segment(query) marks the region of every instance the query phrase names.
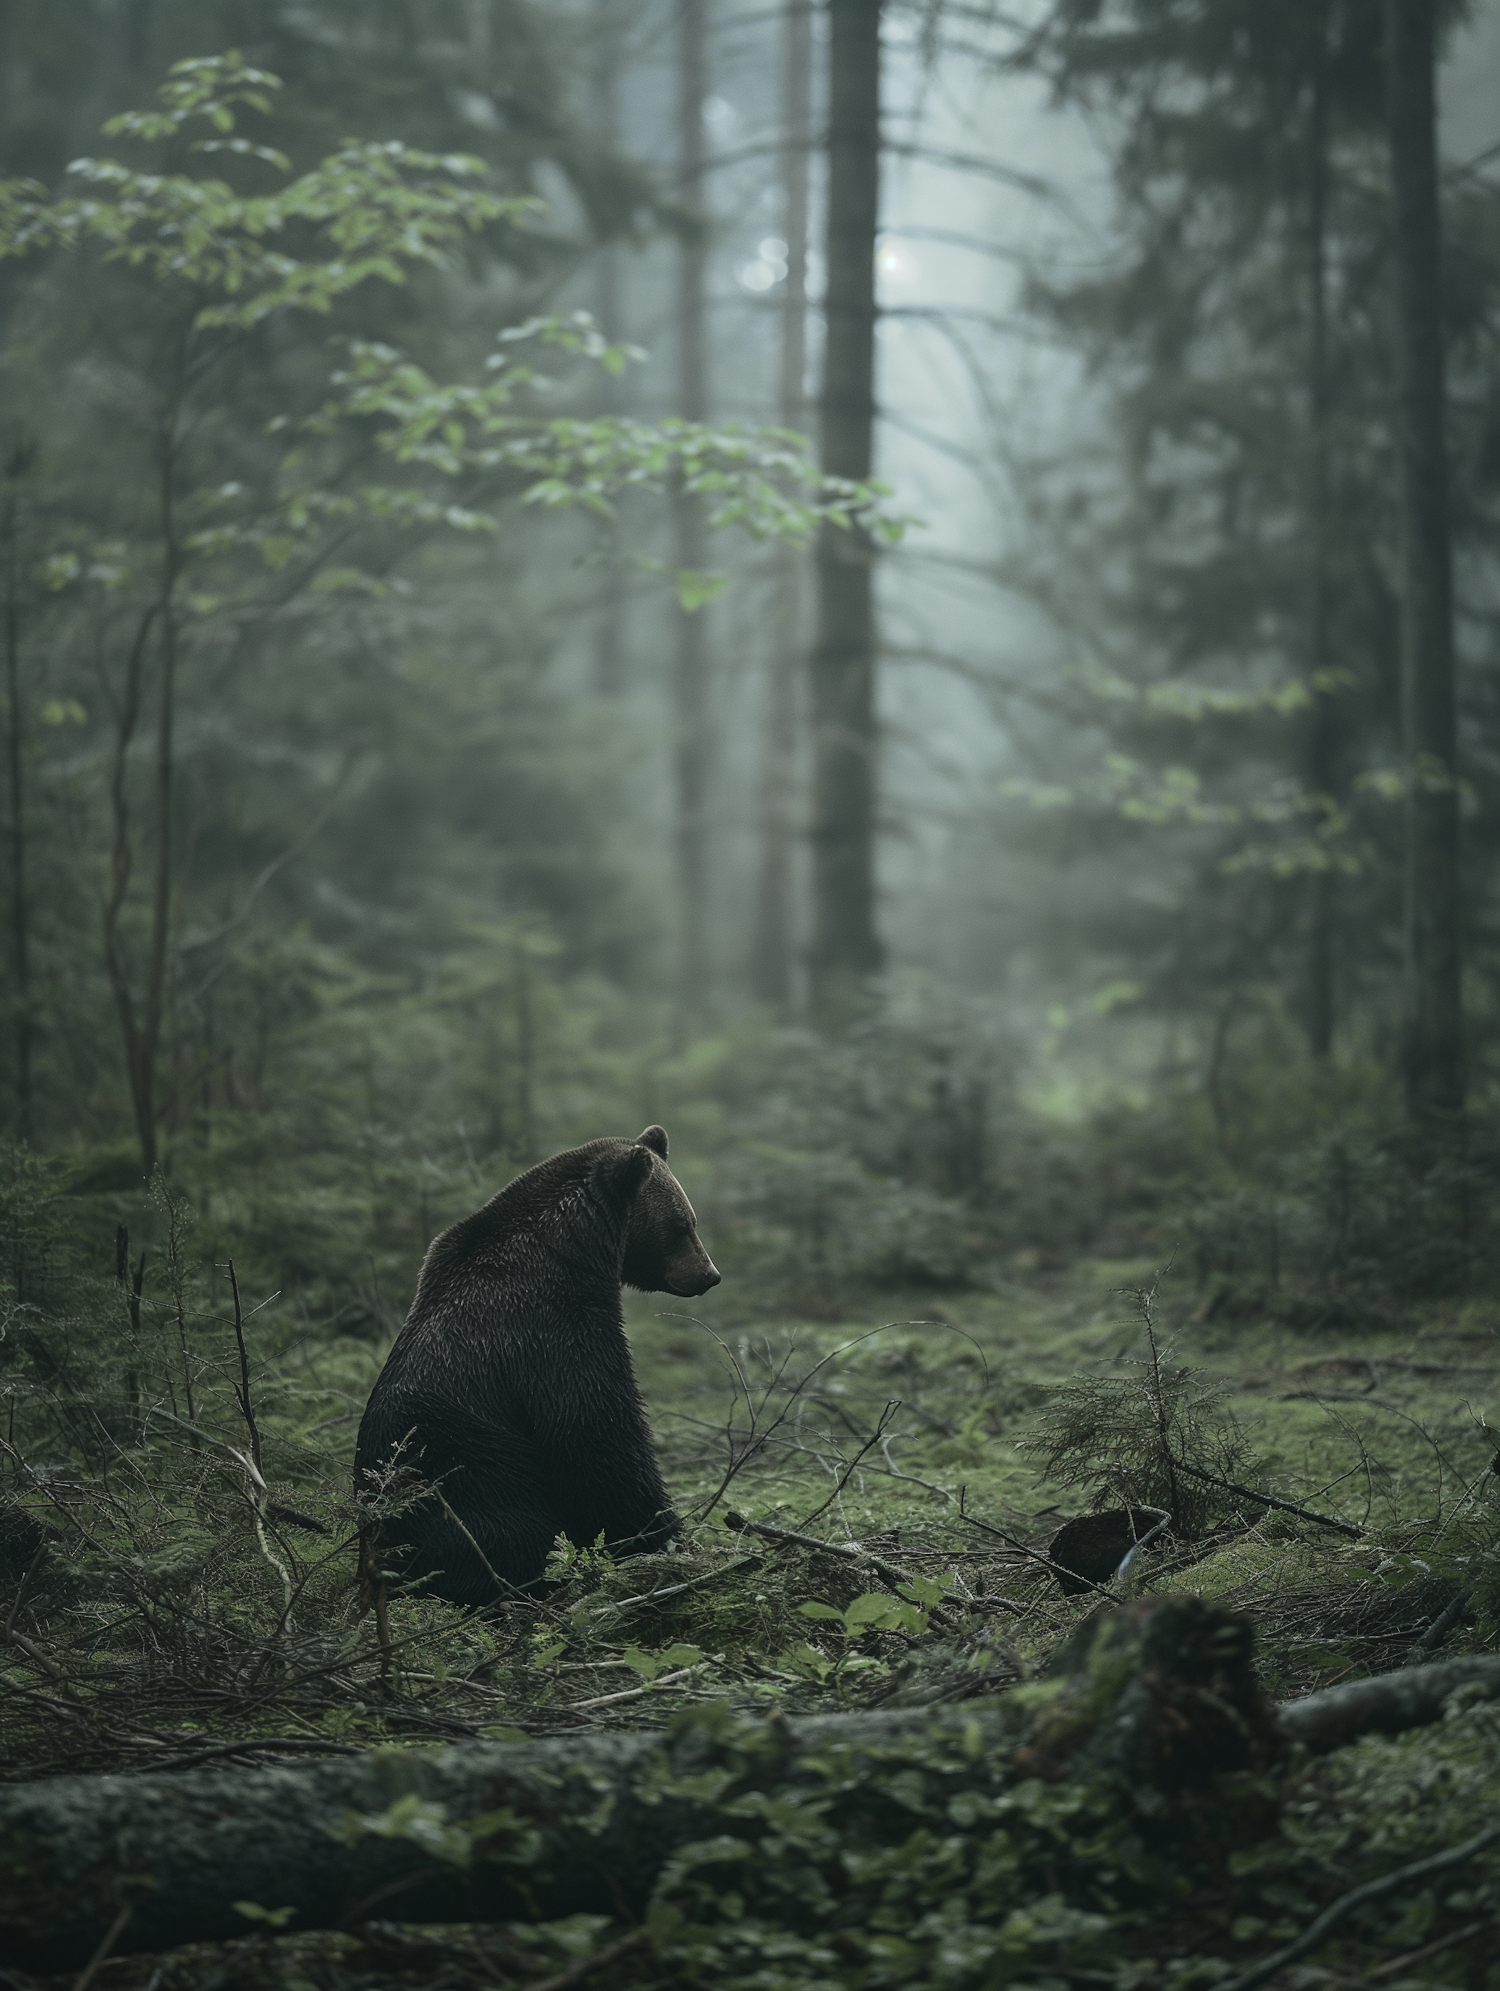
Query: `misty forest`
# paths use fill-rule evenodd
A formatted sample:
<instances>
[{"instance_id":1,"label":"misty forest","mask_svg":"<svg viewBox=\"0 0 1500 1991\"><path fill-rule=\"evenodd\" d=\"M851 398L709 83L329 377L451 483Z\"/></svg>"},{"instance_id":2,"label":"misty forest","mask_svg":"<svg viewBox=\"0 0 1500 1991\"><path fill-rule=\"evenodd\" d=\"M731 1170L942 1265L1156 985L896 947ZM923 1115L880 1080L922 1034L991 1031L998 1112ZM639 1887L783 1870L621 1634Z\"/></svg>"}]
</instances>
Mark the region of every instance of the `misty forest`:
<instances>
[{"instance_id":1,"label":"misty forest","mask_svg":"<svg viewBox=\"0 0 1500 1991\"><path fill-rule=\"evenodd\" d=\"M0 0L0 1991L932 1991L1500 1989L1500 12L1494 0Z\"/></svg>"}]
</instances>

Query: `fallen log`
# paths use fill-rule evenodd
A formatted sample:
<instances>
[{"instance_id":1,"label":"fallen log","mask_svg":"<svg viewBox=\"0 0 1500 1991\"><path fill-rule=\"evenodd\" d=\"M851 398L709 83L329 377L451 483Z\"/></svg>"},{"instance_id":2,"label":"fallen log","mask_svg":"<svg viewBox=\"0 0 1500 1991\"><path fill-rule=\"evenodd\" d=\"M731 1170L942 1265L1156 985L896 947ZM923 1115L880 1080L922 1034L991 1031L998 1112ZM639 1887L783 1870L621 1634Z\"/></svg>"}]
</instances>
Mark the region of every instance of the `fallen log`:
<instances>
[{"instance_id":1,"label":"fallen log","mask_svg":"<svg viewBox=\"0 0 1500 1991\"><path fill-rule=\"evenodd\" d=\"M647 1787L665 1752L661 1733L593 1733L534 1742L467 1744L435 1751L400 1749L250 1770L72 1777L0 1791L0 1956L28 1970L64 1970L87 1961L127 1900L133 1908L113 1947L120 1954L245 1935L254 1925L235 1905L248 1900L297 1929L353 1925L373 1916L410 1922L543 1921L577 1913L640 1912L666 1859L677 1846L719 1829L709 1810L686 1799L654 1803ZM985 1750L1013 1746L1020 1725L1007 1711L960 1709L826 1717L785 1726L775 1742L794 1778L796 1756L825 1742L880 1749L977 1719ZM439 1844L444 1822L492 1818L509 1813L495 1840L530 1838L525 1861L445 1859ZM349 1819L397 1820L406 1800L406 1835L348 1831Z\"/></svg>"},{"instance_id":2,"label":"fallen log","mask_svg":"<svg viewBox=\"0 0 1500 1991\"><path fill-rule=\"evenodd\" d=\"M1500 1657L1476 1655L1399 1670L1315 1693L1278 1709L1278 1725L1285 1738L1319 1754L1336 1750L1368 1733L1395 1734L1439 1721L1448 1702L1460 1689L1471 1688L1477 1700L1500 1699Z\"/></svg>"},{"instance_id":3,"label":"fallen log","mask_svg":"<svg viewBox=\"0 0 1500 1991\"><path fill-rule=\"evenodd\" d=\"M434 1751L397 1749L249 1769L72 1777L0 1790L0 1953L11 1966L50 1972L84 1964L113 1929L115 1952L148 1952L246 1934L254 1925L238 1905L247 1903L290 1928L349 1927L374 1916L413 1922L547 1920L581 1912L639 1915L673 1851L724 1829L715 1807L729 1765L761 1787L792 1791L813 1781L808 1766L831 1750L847 1751L878 1799L883 1752L907 1750L920 1759L938 1754L1013 1778L1026 1772L1042 1722L1053 1720L1040 1751L1062 1765L1087 1757L1045 1708L1039 1718L1004 1701L760 1722L707 1719L677 1735L591 1733L536 1742L466 1744ZM1457 1688L1500 1699L1500 1658L1451 1661L1317 1694L1275 1711L1273 1730L1316 1751L1336 1748L1373 1729L1388 1733L1434 1721ZM1113 1706L1110 1727L1118 1730L1130 1698L1149 1701L1171 1642L1169 1624L1137 1607L1119 1620L1147 1627L1139 1668ZM1175 1731L1190 1703L1172 1682ZM1180 1782L1184 1755L1179 1738L1172 1759ZM1205 1734L1208 1755L1223 1741Z\"/></svg>"}]
</instances>

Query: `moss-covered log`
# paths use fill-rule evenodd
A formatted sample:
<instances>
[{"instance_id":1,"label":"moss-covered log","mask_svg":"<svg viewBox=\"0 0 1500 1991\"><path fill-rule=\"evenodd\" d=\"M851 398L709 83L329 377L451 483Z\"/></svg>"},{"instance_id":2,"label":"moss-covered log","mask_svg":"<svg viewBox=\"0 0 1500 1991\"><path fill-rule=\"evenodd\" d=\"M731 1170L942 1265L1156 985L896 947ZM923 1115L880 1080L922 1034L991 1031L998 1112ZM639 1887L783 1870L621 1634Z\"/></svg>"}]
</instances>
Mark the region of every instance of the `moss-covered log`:
<instances>
[{"instance_id":1,"label":"moss-covered log","mask_svg":"<svg viewBox=\"0 0 1500 1991\"><path fill-rule=\"evenodd\" d=\"M1311 1695L1279 1709L1279 1726L1285 1738L1320 1754L1336 1750L1368 1733L1397 1733L1436 1722L1455 1693L1469 1688L1477 1699L1500 1699L1500 1657L1475 1655L1388 1673Z\"/></svg>"},{"instance_id":2,"label":"moss-covered log","mask_svg":"<svg viewBox=\"0 0 1500 1991\"><path fill-rule=\"evenodd\" d=\"M63 1969L88 1959L127 1901L132 1910L113 1947L138 1952L246 1934L254 1925L235 1905L247 1901L273 1912L289 1908L292 1928L343 1926L374 1916L414 1921L544 1920L578 1912L639 1911L673 1848L721 1828L708 1807L679 1796L658 1796L668 1755L661 1734L586 1734L537 1742L469 1744L433 1751L392 1750L261 1769L76 1777L0 1791L0 1955L29 1969ZM826 1742L883 1749L977 1721L985 1751L1015 1745L1016 1719L1004 1711L960 1709L827 1717L788 1726L761 1723L773 1748L770 1774L795 1780L799 1755ZM709 1732L685 1736L671 1752L673 1769L709 1772L722 1754ZM455 1864L444 1821L492 1820L496 1826L467 1865ZM351 1816L396 1827L400 1837L350 1828Z\"/></svg>"},{"instance_id":3,"label":"moss-covered log","mask_svg":"<svg viewBox=\"0 0 1500 1991\"><path fill-rule=\"evenodd\" d=\"M1310 1697L1274 1714L1261 1703L1248 1664L1248 1626L1189 1599L1127 1607L1080 1645L1058 1693L1030 1711L1009 1702L786 1720L699 1719L676 1735L591 1733L537 1742L473 1744L433 1751L393 1750L257 1769L79 1777L0 1790L0 1955L24 1968L58 1970L88 1959L112 1927L119 1950L146 1951L243 1934L253 1926L236 1904L251 1902L300 1928L349 1925L374 1916L419 1922L543 1920L579 1912L638 1914L674 1851L723 1831L726 1790L827 1791L829 1753L845 1751L834 1782L868 1813L880 1809L899 1769L940 1757L978 1785L1025 1776L1109 1778L1122 1806L1147 1781L1166 1792L1204 1786L1219 1772L1268 1762L1288 1739L1333 1748L1372 1728L1388 1732L1433 1721L1459 1687L1500 1698L1500 1659L1453 1661Z\"/></svg>"}]
</instances>

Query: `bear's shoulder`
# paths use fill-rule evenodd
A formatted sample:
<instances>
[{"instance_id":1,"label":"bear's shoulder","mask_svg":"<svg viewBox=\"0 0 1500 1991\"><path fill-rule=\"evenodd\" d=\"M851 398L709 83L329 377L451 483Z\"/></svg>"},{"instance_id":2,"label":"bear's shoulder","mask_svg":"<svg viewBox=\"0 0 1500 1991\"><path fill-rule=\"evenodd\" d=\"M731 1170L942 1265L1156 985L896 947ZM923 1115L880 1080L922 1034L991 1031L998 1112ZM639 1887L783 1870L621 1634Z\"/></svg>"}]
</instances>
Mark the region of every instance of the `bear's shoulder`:
<instances>
[{"instance_id":1,"label":"bear's shoulder","mask_svg":"<svg viewBox=\"0 0 1500 1991\"><path fill-rule=\"evenodd\" d=\"M502 1251L508 1241L547 1230L576 1203L581 1213L589 1187L601 1162L625 1157L635 1144L625 1138L603 1137L550 1157L513 1179L476 1211L450 1227L433 1241L428 1254L428 1267L434 1271Z\"/></svg>"}]
</instances>

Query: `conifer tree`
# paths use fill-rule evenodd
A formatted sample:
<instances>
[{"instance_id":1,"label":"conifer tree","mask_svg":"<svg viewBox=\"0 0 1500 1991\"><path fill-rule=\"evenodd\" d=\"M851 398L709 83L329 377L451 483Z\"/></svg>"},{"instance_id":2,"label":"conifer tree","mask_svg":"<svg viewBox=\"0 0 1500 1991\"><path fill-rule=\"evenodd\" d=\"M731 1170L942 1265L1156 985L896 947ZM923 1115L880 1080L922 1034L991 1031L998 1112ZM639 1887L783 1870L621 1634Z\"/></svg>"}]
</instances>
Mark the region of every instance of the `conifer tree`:
<instances>
[{"instance_id":1,"label":"conifer tree","mask_svg":"<svg viewBox=\"0 0 1500 1991\"><path fill-rule=\"evenodd\" d=\"M883 964L877 928L875 847L877 744L873 546L867 538L833 530L819 536L817 626L812 668L813 794L813 934L810 966L814 1012L834 1024L857 1008L864 984ZM881 0L830 0L828 156L826 338L820 408L821 460L826 475L861 480L870 477L875 421L875 250L879 208L881 129Z\"/></svg>"},{"instance_id":2,"label":"conifer tree","mask_svg":"<svg viewBox=\"0 0 1500 1991\"><path fill-rule=\"evenodd\" d=\"M1443 304L1436 126L1437 11L1433 0L1385 0L1387 109L1393 200L1393 269L1397 339L1397 425L1401 468L1402 697L1406 784L1405 941L1405 1077L1408 1109L1419 1123L1452 1119L1462 1111L1465 1093L1460 957L1459 820L1451 549L1449 522Z\"/></svg>"}]
</instances>

